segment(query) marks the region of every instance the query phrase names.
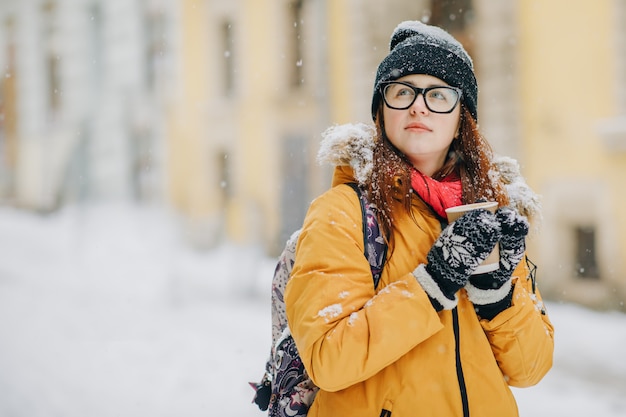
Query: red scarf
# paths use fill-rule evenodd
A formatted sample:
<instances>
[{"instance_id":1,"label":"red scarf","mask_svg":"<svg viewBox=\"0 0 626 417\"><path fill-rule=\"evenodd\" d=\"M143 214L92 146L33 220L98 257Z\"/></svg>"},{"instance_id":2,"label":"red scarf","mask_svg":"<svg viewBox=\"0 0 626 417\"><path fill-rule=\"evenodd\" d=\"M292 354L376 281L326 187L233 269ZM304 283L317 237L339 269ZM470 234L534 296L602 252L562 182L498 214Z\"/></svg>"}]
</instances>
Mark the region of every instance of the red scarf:
<instances>
[{"instance_id":1,"label":"red scarf","mask_svg":"<svg viewBox=\"0 0 626 417\"><path fill-rule=\"evenodd\" d=\"M462 186L460 178L454 173L447 176L440 181L435 180L430 177L423 174L417 170L413 170L411 177L411 185L414 190L441 218L446 219L445 209L452 207L457 206L462 204Z\"/></svg>"}]
</instances>

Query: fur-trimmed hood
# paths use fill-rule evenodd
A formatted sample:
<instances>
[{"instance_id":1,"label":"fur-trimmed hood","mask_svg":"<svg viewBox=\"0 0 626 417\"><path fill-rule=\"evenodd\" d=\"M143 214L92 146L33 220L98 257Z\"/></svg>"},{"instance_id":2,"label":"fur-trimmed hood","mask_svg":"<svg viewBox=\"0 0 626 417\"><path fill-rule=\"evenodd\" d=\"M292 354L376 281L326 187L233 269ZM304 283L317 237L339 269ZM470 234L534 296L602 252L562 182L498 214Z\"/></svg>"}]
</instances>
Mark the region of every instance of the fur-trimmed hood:
<instances>
[{"instance_id":1,"label":"fur-trimmed hood","mask_svg":"<svg viewBox=\"0 0 626 417\"><path fill-rule=\"evenodd\" d=\"M352 124L336 125L329 128L322 134L323 138L317 157L320 164L327 164L337 167L348 166L352 168L355 180L360 184L367 183L372 173L373 165L373 151L376 132L374 126L362 123ZM534 220L541 218L541 209L540 198L527 184L520 171L519 163L514 159L506 156L494 155L493 161L497 171L489 174L493 178L501 178L507 190L511 204L520 214Z\"/></svg>"}]
</instances>

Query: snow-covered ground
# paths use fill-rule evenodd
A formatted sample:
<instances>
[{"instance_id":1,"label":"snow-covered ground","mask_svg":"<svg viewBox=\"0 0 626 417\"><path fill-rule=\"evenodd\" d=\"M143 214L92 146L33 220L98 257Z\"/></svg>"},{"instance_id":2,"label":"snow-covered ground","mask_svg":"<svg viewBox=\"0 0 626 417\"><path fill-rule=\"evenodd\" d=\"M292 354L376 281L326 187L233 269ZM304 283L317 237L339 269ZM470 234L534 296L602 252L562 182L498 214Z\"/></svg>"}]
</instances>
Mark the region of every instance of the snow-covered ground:
<instances>
[{"instance_id":1,"label":"snow-covered ground","mask_svg":"<svg viewBox=\"0 0 626 417\"><path fill-rule=\"evenodd\" d=\"M197 252L183 245L173 217L166 210L122 205L67 209L55 215L40 216L0 207L0 417L114 417L173 417L182 416L259 417L264 415L250 403L253 392L246 382L260 378L270 341L269 284L275 260L263 257L258 249L225 246L210 252ZM556 329L555 367L537 387L515 390L522 417L626 416L626 315L595 312L573 305L548 302L548 310Z\"/></svg>"}]
</instances>

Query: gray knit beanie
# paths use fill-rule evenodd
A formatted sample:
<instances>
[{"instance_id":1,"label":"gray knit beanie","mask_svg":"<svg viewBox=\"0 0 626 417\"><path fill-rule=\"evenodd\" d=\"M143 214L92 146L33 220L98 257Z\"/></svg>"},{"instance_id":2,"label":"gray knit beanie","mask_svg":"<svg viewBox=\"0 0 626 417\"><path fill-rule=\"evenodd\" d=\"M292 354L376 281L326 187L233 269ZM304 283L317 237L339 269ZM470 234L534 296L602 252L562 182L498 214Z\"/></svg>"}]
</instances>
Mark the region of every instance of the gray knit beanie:
<instances>
[{"instance_id":1,"label":"gray knit beanie","mask_svg":"<svg viewBox=\"0 0 626 417\"><path fill-rule=\"evenodd\" d=\"M392 81L409 74L425 74L437 77L449 84L462 89L462 102L477 122L477 103L478 89L471 58L460 43L446 31L438 27L427 25L418 21L406 21L399 24L392 33L390 44L390 52L379 65L375 80L371 111L374 121L381 99L380 85L384 82Z\"/></svg>"}]
</instances>

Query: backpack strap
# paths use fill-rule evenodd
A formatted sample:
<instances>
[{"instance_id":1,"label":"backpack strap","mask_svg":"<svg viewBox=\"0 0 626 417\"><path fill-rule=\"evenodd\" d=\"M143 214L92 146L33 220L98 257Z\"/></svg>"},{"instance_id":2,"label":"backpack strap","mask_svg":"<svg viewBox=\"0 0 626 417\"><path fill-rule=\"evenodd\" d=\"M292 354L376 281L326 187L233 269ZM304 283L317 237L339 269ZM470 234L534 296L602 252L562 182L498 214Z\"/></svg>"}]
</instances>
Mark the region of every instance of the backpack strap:
<instances>
[{"instance_id":1,"label":"backpack strap","mask_svg":"<svg viewBox=\"0 0 626 417\"><path fill-rule=\"evenodd\" d=\"M355 183L347 183L356 193L359 198L361 208L363 229L364 247L364 254L370 265L375 289L377 288L383 269L387 253L387 246L381 232L376 214L374 210L374 206L367 200L366 193Z\"/></svg>"}]
</instances>

